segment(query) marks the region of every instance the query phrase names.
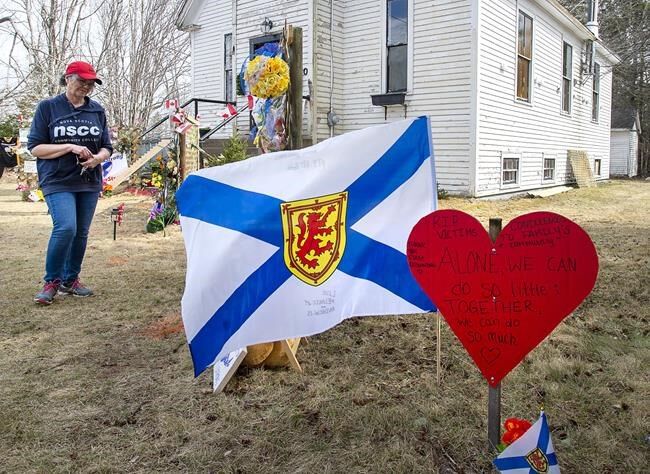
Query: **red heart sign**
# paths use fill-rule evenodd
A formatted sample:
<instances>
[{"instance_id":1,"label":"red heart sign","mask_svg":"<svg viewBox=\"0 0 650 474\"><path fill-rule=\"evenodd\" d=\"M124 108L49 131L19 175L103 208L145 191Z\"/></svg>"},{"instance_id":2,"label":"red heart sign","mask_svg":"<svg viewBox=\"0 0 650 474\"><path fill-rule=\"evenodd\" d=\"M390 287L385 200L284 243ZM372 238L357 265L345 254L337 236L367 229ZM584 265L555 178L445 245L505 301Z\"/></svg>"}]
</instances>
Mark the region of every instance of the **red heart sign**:
<instances>
[{"instance_id":1,"label":"red heart sign","mask_svg":"<svg viewBox=\"0 0 650 474\"><path fill-rule=\"evenodd\" d=\"M585 231L573 222L560 215L548 212L536 212L518 217L507 224L494 244L481 224L470 215L454 210L438 210L421 219L413 229L408 239L407 255L410 268L416 280L435 304L491 386L495 386L568 315L586 298L593 288L598 272L598 259L594 245Z\"/></svg>"}]
</instances>

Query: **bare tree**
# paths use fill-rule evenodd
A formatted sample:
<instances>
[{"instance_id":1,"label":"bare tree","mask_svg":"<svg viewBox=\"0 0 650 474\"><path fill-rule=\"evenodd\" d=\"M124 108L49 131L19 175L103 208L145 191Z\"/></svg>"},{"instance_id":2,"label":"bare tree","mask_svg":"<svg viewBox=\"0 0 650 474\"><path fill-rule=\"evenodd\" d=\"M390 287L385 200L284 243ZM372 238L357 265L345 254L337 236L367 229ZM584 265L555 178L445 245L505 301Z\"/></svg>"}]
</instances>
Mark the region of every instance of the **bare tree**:
<instances>
[{"instance_id":1,"label":"bare tree","mask_svg":"<svg viewBox=\"0 0 650 474\"><path fill-rule=\"evenodd\" d=\"M598 17L600 35L607 46L617 53L622 61L614 68L613 83L613 103L615 107L625 107L632 106L639 111L642 124L643 140L650 143L650 70L648 66L650 62L650 2L646 0L599 0L600 11ZM578 18L585 19L587 0L560 0L562 4Z\"/></svg>"},{"instance_id":2,"label":"bare tree","mask_svg":"<svg viewBox=\"0 0 650 474\"><path fill-rule=\"evenodd\" d=\"M92 11L87 0L8 0L4 10L11 13L7 29L14 43L9 56L6 60L6 66L13 72L18 83L15 87L22 89L20 96L19 108L30 109L38 99L59 92L58 79L68 61L73 57L83 56L82 29Z\"/></svg>"},{"instance_id":3,"label":"bare tree","mask_svg":"<svg viewBox=\"0 0 650 474\"><path fill-rule=\"evenodd\" d=\"M103 5L100 11L101 29L104 42L98 62L107 79L106 84L101 90L101 96L111 118L118 127L141 128L146 126L152 113L158 106L163 97L177 93L182 82L189 70L189 39L187 34L178 31L174 25L176 3L163 0L114 0Z\"/></svg>"},{"instance_id":4,"label":"bare tree","mask_svg":"<svg viewBox=\"0 0 650 474\"><path fill-rule=\"evenodd\" d=\"M104 81L104 85L96 90L97 96L106 108L110 122L120 127L131 129L142 129L148 122L159 101L169 95L177 94L189 70L189 37L175 28L174 21L178 1L156 0L6 0L8 4L0 8L0 19L9 19L0 24L0 30L14 42L7 58L0 58L0 64L12 73L12 83L0 92L0 103L11 101L25 114L29 116L37 100L60 92L58 81L68 62L74 59L83 59L93 63Z\"/></svg>"}]
</instances>

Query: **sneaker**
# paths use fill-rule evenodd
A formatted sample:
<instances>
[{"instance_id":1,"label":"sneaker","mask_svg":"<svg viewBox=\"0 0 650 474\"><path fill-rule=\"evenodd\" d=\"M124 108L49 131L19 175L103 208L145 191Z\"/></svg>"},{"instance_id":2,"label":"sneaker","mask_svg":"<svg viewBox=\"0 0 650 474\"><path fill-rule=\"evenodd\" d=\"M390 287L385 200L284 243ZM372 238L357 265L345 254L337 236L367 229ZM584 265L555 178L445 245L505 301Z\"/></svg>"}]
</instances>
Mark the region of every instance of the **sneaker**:
<instances>
[{"instance_id":1,"label":"sneaker","mask_svg":"<svg viewBox=\"0 0 650 474\"><path fill-rule=\"evenodd\" d=\"M92 296L93 294L92 290L86 287L82 284L78 278L72 282L68 283L61 283L58 289L58 294L66 294L73 295L79 297L85 297Z\"/></svg>"},{"instance_id":2,"label":"sneaker","mask_svg":"<svg viewBox=\"0 0 650 474\"><path fill-rule=\"evenodd\" d=\"M56 294L59 289L60 285L60 280L55 280L50 282L46 282L41 292L37 293L34 298L34 300L37 304L50 305L53 301Z\"/></svg>"}]
</instances>

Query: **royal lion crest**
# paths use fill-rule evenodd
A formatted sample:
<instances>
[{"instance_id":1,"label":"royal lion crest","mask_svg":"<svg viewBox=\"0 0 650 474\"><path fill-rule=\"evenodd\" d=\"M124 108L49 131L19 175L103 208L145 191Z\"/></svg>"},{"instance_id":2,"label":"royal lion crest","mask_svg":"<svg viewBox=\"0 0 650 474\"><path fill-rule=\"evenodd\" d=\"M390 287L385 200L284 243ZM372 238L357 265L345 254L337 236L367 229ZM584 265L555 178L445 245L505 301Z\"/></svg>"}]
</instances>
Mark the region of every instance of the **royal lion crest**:
<instances>
[{"instance_id":1,"label":"royal lion crest","mask_svg":"<svg viewBox=\"0 0 650 474\"><path fill-rule=\"evenodd\" d=\"M297 201L287 202L281 205L282 222L284 238L284 261L290 272L302 281L313 286L318 286L328 279L334 272L344 252L346 240L345 224L347 203L347 191L335 194Z\"/></svg>"},{"instance_id":2,"label":"royal lion crest","mask_svg":"<svg viewBox=\"0 0 650 474\"><path fill-rule=\"evenodd\" d=\"M548 472L549 464L548 460L546 456L540 448L538 447L526 455L526 459L532 469L537 473L543 474Z\"/></svg>"}]
</instances>

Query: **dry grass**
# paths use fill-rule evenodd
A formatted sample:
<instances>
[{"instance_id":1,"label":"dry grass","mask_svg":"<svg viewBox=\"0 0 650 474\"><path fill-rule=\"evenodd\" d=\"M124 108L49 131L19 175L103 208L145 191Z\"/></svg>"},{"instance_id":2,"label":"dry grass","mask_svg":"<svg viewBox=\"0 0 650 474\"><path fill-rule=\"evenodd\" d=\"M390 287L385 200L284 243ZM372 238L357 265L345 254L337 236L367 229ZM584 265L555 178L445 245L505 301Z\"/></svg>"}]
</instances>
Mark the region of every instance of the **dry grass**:
<instances>
[{"instance_id":1,"label":"dry grass","mask_svg":"<svg viewBox=\"0 0 650 474\"><path fill-rule=\"evenodd\" d=\"M43 271L43 256L51 224L43 203L21 203L9 175L0 180L0 283L0 472L490 472L491 453L486 448L487 386L449 329L443 324L442 385L435 384L435 317L425 316L352 319L301 344L298 355L305 371L303 375L284 370L242 370L229 384L224 395L212 395L208 373L194 380L183 334L173 330L184 283L184 250L179 229L171 229L167 237L143 233L149 202L143 198L120 195L102 201L91 231L90 246L82 277L99 293L92 299L61 299L45 309L31 303ZM552 210L575 220L589 232L599 250L601 269L596 289L578 310L504 380L502 392L503 416L534 417L541 401L545 403L563 473L645 472L648 465L650 343L648 337L649 285L650 182L616 181L592 189L576 190L550 198L489 201L452 199L441 202L441 207L463 209L486 223L489 217L511 218L535 210ZM113 242L109 208L126 201L126 219Z\"/></svg>"}]
</instances>

